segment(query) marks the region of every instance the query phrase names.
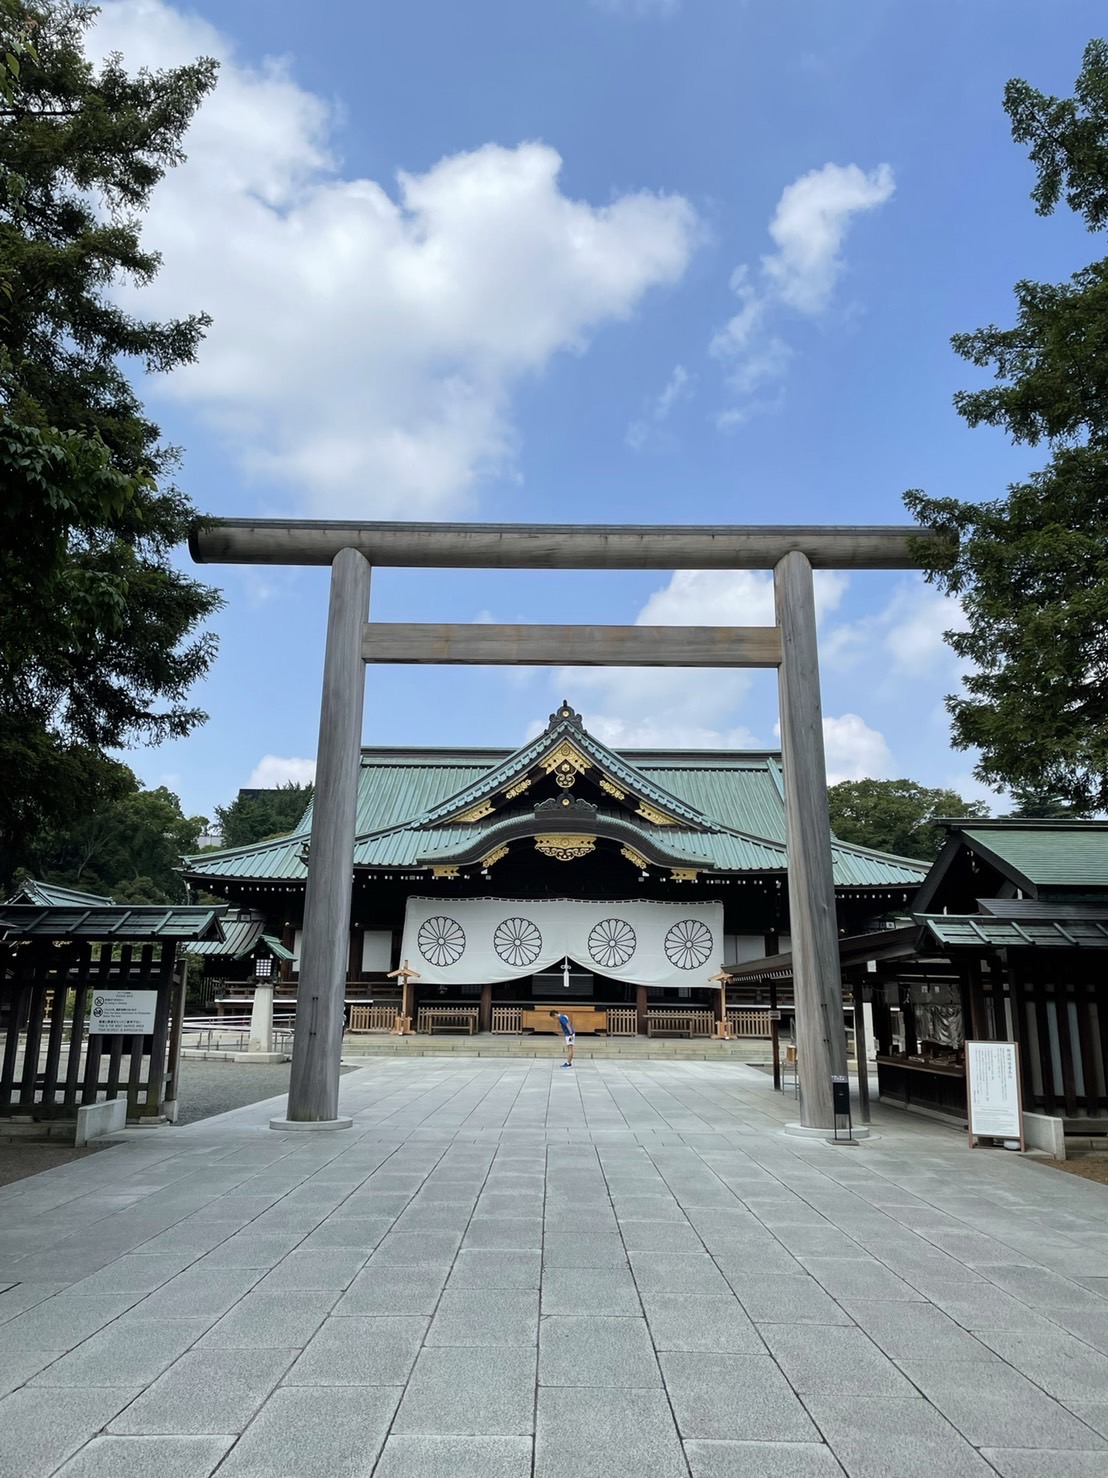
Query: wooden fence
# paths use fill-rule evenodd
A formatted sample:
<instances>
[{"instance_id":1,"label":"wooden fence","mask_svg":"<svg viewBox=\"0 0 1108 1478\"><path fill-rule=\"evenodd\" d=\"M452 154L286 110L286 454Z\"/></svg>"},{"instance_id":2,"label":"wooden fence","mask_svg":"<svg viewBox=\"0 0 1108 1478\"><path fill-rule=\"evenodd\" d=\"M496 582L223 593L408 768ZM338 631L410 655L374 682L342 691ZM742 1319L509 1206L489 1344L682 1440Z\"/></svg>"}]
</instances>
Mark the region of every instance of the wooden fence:
<instances>
[{"instance_id":1,"label":"wooden fence","mask_svg":"<svg viewBox=\"0 0 1108 1478\"><path fill-rule=\"evenodd\" d=\"M523 1009L522 1005L492 1005L492 1021L491 1028L493 1033L520 1033L522 1029L522 1017Z\"/></svg>"},{"instance_id":2,"label":"wooden fence","mask_svg":"<svg viewBox=\"0 0 1108 1478\"><path fill-rule=\"evenodd\" d=\"M361 1005L351 1004L350 1009L348 1030L352 1033L362 1033L378 1031L395 1031L398 1012L396 1005Z\"/></svg>"},{"instance_id":3,"label":"wooden fence","mask_svg":"<svg viewBox=\"0 0 1108 1478\"><path fill-rule=\"evenodd\" d=\"M750 1038L771 1038L771 1029L768 1009L763 1009L740 1007L727 1007L727 1020L732 1036Z\"/></svg>"},{"instance_id":4,"label":"wooden fence","mask_svg":"<svg viewBox=\"0 0 1108 1478\"><path fill-rule=\"evenodd\" d=\"M3 947L5 977L0 985L0 1023L4 1046L0 1062L0 1115L29 1115L37 1119L73 1117L77 1108L105 1099L127 1098L129 1118L156 1117L177 1094L177 1069L183 994L176 972L175 945L171 940L137 946L68 941L56 948L50 939L20 948ZM87 1030L98 1012L95 996L103 990L155 991L157 998L152 1034L105 1035Z\"/></svg>"},{"instance_id":5,"label":"wooden fence","mask_svg":"<svg viewBox=\"0 0 1108 1478\"><path fill-rule=\"evenodd\" d=\"M609 1036L632 1036L637 1035L638 1029L636 1008L632 1006L616 1006L607 1008L607 1031Z\"/></svg>"}]
</instances>

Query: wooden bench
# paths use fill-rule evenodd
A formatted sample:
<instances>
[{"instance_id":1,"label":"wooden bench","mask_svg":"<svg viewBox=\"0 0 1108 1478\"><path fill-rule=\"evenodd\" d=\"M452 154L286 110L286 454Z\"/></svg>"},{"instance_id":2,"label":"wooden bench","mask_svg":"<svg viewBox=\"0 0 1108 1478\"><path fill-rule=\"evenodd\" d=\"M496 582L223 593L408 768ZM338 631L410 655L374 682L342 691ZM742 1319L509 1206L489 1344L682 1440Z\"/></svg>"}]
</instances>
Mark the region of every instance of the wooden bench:
<instances>
[{"instance_id":1,"label":"wooden bench","mask_svg":"<svg viewBox=\"0 0 1108 1478\"><path fill-rule=\"evenodd\" d=\"M668 1010L648 1009L646 1023L648 1036L677 1036L689 1038L712 1035L712 1017L710 1012L694 1010Z\"/></svg>"},{"instance_id":2,"label":"wooden bench","mask_svg":"<svg viewBox=\"0 0 1108 1478\"><path fill-rule=\"evenodd\" d=\"M418 1011L417 1032L431 1034L436 1030L459 1031L475 1034L478 1029L478 1007L474 1006L421 1006Z\"/></svg>"}]
</instances>

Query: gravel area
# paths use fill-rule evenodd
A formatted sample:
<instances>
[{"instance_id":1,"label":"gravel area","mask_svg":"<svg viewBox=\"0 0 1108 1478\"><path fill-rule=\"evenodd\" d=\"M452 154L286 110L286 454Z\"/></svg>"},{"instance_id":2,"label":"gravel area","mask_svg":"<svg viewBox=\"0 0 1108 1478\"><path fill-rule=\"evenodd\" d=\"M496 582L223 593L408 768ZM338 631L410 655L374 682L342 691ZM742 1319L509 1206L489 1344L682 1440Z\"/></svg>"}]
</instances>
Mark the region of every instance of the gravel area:
<instances>
[{"instance_id":1,"label":"gravel area","mask_svg":"<svg viewBox=\"0 0 1108 1478\"><path fill-rule=\"evenodd\" d=\"M0 1186L18 1181L96 1152L97 1148L107 1146L92 1146L78 1149L71 1145L47 1142L0 1143Z\"/></svg>"},{"instance_id":2,"label":"gravel area","mask_svg":"<svg viewBox=\"0 0 1108 1478\"><path fill-rule=\"evenodd\" d=\"M1082 1178L1108 1185L1108 1154L1087 1154L1069 1158L1065 1161L1051 1160L1044 1160L1040 1162L1051 1167Z\"/></svg>"}]
</instances>

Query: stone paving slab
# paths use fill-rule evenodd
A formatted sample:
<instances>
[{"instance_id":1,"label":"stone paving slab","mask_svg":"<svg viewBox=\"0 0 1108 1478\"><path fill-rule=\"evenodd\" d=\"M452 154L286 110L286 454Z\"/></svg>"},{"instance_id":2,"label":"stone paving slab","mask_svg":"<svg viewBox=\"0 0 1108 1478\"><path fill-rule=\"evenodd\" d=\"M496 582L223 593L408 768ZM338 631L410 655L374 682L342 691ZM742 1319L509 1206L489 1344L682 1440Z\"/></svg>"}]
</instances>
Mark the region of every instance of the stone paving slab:
<instances>
[{"instance_id":1,"label":"stone paving slab","mask_svg":"<svg viewBox=\"0 0 1108 1478\"><path fill-rule=\"evenodd\" d=\"M167 1478L435 1478L669 1478L917 1478L1066 1478L1108 1473L1108 1191L1012 1155L969 1150L946 1126L877 1108L874 1139L847 1152L779 1132L797 1108L759 1072L727 1062L595 1060L561 1075L549 1061L443 1056L380 1060L341 1079L342 1105L352 1130L308 1137L268 1130L280 1100L177 1128L127 1132L121 1145L0 1190L0 1471L4 1478L125 1478L155 1470Z\"/></svg>"}]
</instances>

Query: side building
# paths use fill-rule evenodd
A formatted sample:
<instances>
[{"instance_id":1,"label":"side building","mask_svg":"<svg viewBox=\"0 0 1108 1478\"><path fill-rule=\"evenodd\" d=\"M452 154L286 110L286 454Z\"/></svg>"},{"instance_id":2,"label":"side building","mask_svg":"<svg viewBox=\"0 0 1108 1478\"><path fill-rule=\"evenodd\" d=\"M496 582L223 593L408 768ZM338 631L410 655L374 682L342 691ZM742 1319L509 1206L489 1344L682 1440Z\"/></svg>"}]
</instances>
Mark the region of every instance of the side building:
<instances>
[{"instance_id":1,"label":"side building","mask_svg":"<svg viewBox=\"0 0 1108 1478\"><path fill-rule=\"evenodd\" d=\"M478 1029L519 1029L520 1013L567 1001L612 1025L618 1017L645 1031L649 1006L719 1011L719 987L711 982L723 961L759 959L788 948L789 930L784 795L779 756L771 752L644 750L616 752L589 733L569 704L560 705L541 734L516 750L365 748L361 755L346 996L352 1010L375 1002L380 1018L468 1007L462 1018ZM186 858L187 883L237 907L291 956L280 965L283 992L295 993L310 842L311 808L290 836ZM922 863L835 841L832 847L840 932L855 935L908 905L927 869ZM216 1000L241 1000L242 993L216 986ZM406 964L415 975L403 984L389 975Z\"/></svg>"}]
</instances>

